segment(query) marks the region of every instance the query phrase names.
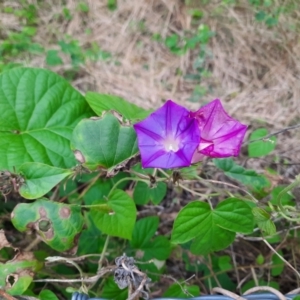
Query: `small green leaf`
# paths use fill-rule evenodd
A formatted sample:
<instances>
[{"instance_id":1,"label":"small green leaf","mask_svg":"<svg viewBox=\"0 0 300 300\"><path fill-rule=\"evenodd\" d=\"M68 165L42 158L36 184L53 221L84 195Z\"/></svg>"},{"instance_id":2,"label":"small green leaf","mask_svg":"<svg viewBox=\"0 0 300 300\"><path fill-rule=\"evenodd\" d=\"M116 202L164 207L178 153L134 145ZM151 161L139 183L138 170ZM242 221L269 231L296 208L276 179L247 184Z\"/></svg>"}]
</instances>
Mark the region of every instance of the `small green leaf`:
<instances>
[{"instance_id":1,"label":"small green leaf","mask_svg":"<svg viewBox=\"0 0 300 300\"><path fill-rule=\"evenodd\" d=\"M276 265L271 269L271 275L273 276L277 276L281 275L285 266L285 264L279 256L275 254L273 254L272 257L272 265ZM282 256L283 256L283 252L280 250L277 252Z\"/></svg>"},{"instance_id":2,"label":"small green leaf","mask_svg":"<svg viewBox=\"0 0 300 300\"><path fill-rule=\"evenodd\" d=\"M130 242L131 247L138 249L142 249L145 244L153 237L158 228L159 222L159 218L155 216L151 216L153 217L148 217L138 220L135 225L132 236L132 240Z\"/></svg>"},{"instance_id":3,"label":"small green leaf","mask_svg":"<svg viewBox=\"0 0 300 300\"><path fill-rule=\"evenodd\" d=\"M257 257L256 259L256 263L260 265L262 265L265 261L265 260L264 256L260 253Z\"/></svg>"},{"instance_id":4,"label":"small green leaf","mask_svg":"<svg viewBox=\"0 0 300 300\"><path fill-rule=\"evenodd\" d=\"M159 260L164 260L168 258L170 254L171 248L170 242L166 237L162 236L158 236L152 239L155 233L158 228L159 221L158 217L152 216L154 217L147 217L140 220L136 222L133 232L132 239L130 243L131 247L135 249L143 252L143 256L144 260L149 260L155 258Z\"/></svg>"},{"instance_id":5,"label":"small green leaf","mask_svg":"<svg viewBox=\"0 0 300 300\"><path fill-rule=\"evenodd\" d=\"M175 283L170 286L169 287L165 292L163 295L164 297L169 298L188 298L195 297L199 295L200 295L200 291L199 286L193 285L187 285L187 284L183 282L181 285Z\"/></svg>"},{"instance_id":6,"label":"small green leaf","mask_svg":"<svg viewBox=\"0 0 300 300\"><path fill-rule=\"evenodd\" d=\"M69 168L75 166L76 162L73 154L70 148L70 139L74 128L79 121L83 118L91 116L92 112L83 96L70 85L67 81L56 74L44 69L22 68L15 68L0 74L0 110L2 113L0 121L0 169L7 169L11 171L15 169L18 171L21 165L26 162L38 162L57 167L64 168Z\"/></svg>"},{"instance_id":7,"label":"small green leaf","mask_svg":"<svg viewBox=\"0 0 300 300\"><path fill-rule=\"evenodd\" d=\"M212 212L208 203L197 201L188 203L184 208L180 210L174 222L172 234L172 243L185 243L191 240L199 235L199 229L203 228L201 233L207 232L207 231L211 225L212 221Z\"/></svg>"},{"instance_id":8,"label":"small green leaf","mask_svg":"<svg viewBox=\"0 0 300 300\"><path fill-rule=\"evenodd\" d=\"M258 207L255 207L251 209L254 216L254 218L258 226L262 231L266 233L266 235L270 235L271 236L276 234L276 227L274 223L271 219L271 215L268 213L263 209Z\"/></svg>"},{"instance_id":9,"label":"small green leaf","mask_svg":"<svg viewBox=\"0 0 300 300\"><path fill-rule=\"evenodd\" d=\"M264 281L264 280L259 278L258 280L251 280L247 282L247 283L242 286L241 292L244 293L251 288L261 286L268 286L274 288L276 290L280 290L279 285L279 283L274 281ZM293 300L295 299L294 297Z\"/></svg>"},{"instance_id":10,"label":"small green leaf","mask_svg":"<svg viewBox=\"0 0 300 300\"><path fill-rule=\"evenodd\" d=\"M227 255L223 255L223 256L218 257L218 265L220 269L220 270L225 271L227 271L233 269L233 267L231 261L231 257Z\"/></svg>"},{"instance_id":11,"label":"small green leaf","mask_svg":"<svg viewBox=\"0 0 300 300\"><path fill-rule=\"evenodd\" d=\"M260 10L261 11L258 11L255 15L255 17L256 21L261 22L259 21L264 21L266 17L267 16L265 12Z\"/></svg>"},{"instance_id":12,"label":"small green leaf","mask_svg":"<svg viewBox=\"0 0 300 300\"><path fill-rule=\"evenodd\" d=\"M42 290L39 295L39 298L43 300L60 300L57 297L52 291L45 289L46 290Z\"/></svg>"},{"instance_id":13,"label":"small green leaf","mask_svg":"<svg viewBox=\"0 0 300 300\"><path fill-rule=\"evenodd\" d=\"M128 102L122 98L116 96L91 92L86 93L86 99L90 106L95 112L100 117L104 111L115 110L125 118L133 121L146 118L150 113L151 111L144 110L144 109L139 107L134 104Z\"/></svg>"},{"instance_id":14,"label":"small green leaf","mask_svg":"<svg viewBox=\"0 0 300 300\"><path fill-rule=\"evenodd\" d=\"M54 167L40 163L33 162L29 162L22 165L19 171L25 179L25 183L21 187L19 191L21 196L27 199L35 199L41 197L47 193L55 186L59 183L65 178L73 173L73 171Z\"/></svg>"},{"instance_id":15,"label":"small green leaf","mask_svg":"<svg viewBox=\"0 0 300 300\"><path fill-rule=\"evenodd\" d=\"M134 226L136 218L136 208L132 198L129 197L128 194L121 190L114 190L109 197L107 201L103 201L99 203L99 201L95 202L93 205L106 203L112 211L108 213L98 210L94 208L91 208L91 216L95 224L102 232L106 234L123 238L127 239L131 239Z\"/></svg>"},{"instance_id":16,"label":"small green leaf","mask_svg":"<svg viewBox=\"0 0 300 300\"><path fill-rule=\"evenodd\" d=\"M31 203L21 203L16 206L12 213L12 223L18 230L22 232L30 230L35 230L45 243L57 251L64 251L68 250L76 245L75 237L81 232L84 221L81 214L81 210L79 206L69 205L46 200L44 197Z\"/></svg>"},{"instance_id":17,"label":"small green leaf","mask_svg":"<svg viewBox=\"0 0 300 300\"><path fill-rule=\"evenodd\" d=\"M128 292L127 288L122 290L119 288L112 278L108 278L105 282L101 295L102 298L107 299L124 300L128 299Z\"/></svg>"},{"instance_id":18,"label":"small green leaf","mask_svg":"<svg viewBox=\"0 0 300 300\"><path fill-rule=\"evenodd\" d=\"M248 149L249 157L260 157L268 155L271 152L275 149L277 140L275 136L268 138L268 140L264 141L265 140L260 140L255 142L251 142L253 140L259 139L264 137L267 136L268 132L265 128L261 128L254 131L250 136L250 144L249 142Z\"/></svg>"},{"instance_id":19,"label":"small green leaf","mask_svg":"<svg viewBox=\"0 0 300 300\"><path fill-rule=\"evenodd\" d=\"M171 246L170 242L166 237L162 236L157 236L152 240L142 247L142 249L145 253L144 254L144 258L147 262L151 259L155 258L159 260L166 260L169 256L171 252Z\"/></svg>"},{"instance_id":20,"label":"small green leaf","mask_svg":"<svg viewBox=\"0 0 300 300\"><path fill-rule=\"evenodd\" d=\"M47 65L52 66L62 65L63 63L62 59L61 58L58 54L58 51L56 50L48 50L46 56L46 61Z\"/></svg>"},{"instance_id":21,"label":"small green leaf","mask_svg":"<svg viewBox=\"0 0 300 300\"><path fill-rule=\"evenodd\" d=\"M245 185L252 187L253 189L260 190L263 188L268 186L269 184L268 180L264 177L260 175L259 175L253 170L246 169L241 166L237 165L231 158L225 158L223 159L215 159L213 160L216 166L220 169L224 171L225 175L232 178L237 180Z\"/></svg>"},{"instance_id":22,"label":"small green leaf","mask_svg":"<svg viewBox=\"0 0 300 300\"><path fill-rule=\"evenodd\" d=\"M127 161L138 153L137 138L135 131L132 127L122 126L119 122L116 117L109 113L106 113L102 118L82 120L76 127L73 132L73 138L72 136L71 146L76 156L81 163L88 168L93 170L99 168L106 169L108 173L112 172L114 175L114 170L123 163Z\"/></svg>"},{"instance_id":23,"label":"small green leaf","mask_svg":"<svg viewBox=\"0 0 300 300\"><path fill-rule=\"evenodd\" d=\"M146 183L142 182L138 182L135 187L134 191L133 196L135 203L139 205L143 205L147 204L150 199L154 204L158 205L163 199L165 196L167 191L167 187L166 183L162 182L158 182L155 187L150 188Z\"/></svg>"}]
</instances>

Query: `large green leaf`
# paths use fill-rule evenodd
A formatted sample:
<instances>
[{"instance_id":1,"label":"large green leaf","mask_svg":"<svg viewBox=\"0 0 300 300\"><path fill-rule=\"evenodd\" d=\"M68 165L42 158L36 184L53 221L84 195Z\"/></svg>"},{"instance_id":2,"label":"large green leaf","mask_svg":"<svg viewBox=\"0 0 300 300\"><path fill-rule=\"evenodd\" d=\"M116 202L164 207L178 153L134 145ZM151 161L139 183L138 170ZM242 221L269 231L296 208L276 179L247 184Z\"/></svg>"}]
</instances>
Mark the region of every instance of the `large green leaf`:
<instances>
[{"instance_id":1,"label":"large green leaf","mask_svg":"<svg viewBox=\"0 0 300 300\"><path fill-rule=\"evenodd\" d=\"M89 104L98 116L101 116L104 111L112 110L116 111L120 114L125 118L132 121L146 118L151 112L139 107L134 104L128 102L122 98L112 95L102 94L91 92L86 93L86 99Z\"/></svg>"},{"instance_id":2,"label":"large green leaf","mask_svg":"<svg viewBox=\"0 0 300 300\"><path fill-rule=\"evenodd\" d=\"M114 190L109 197L107 201L97 201L93 204L94 206L91 210L91 216L96 226L104 233L110 235L128 239L131 239L134 226L136 218L136 208L133 200L128 194L121 190ZM107 205L109 209L107 212L102 209L103 204ZM99 204L99 209L95 206Z\"/></svg>"},{"instance_id":3,"label":"large green leaf","mask_svg":"<svg viewBox=\"0 0 300 300\"><path fill-rule=\"evenodd\" d=\"M235 198L229 198L218 204L218 205L213 211L207 203L197 201L191 202L180 211L174 223L172 234L172 242L177 243L185 243L193 239L194 240L191 246L191 251L196 254L200 254L204 255L213 251L221 250L233 242L236 232L248 233L252 232L254 224L251 208L247 204L240 200Z\"/></svg>"},{"instance_id":4,"label":"large green leaf","mask_svg":"<svg viewBox=\"0 0 300 300\"><path fill-rule=\"evenodd\" d=\"M16 206L12 213L12 223L19 231L23 232L29 230L35 230L37 233L49 246L58 251L64 251L68 250L76 245L76 236L81 232L84 222L80 207L78 206L59 203L42 198L32 203L21 203Z\"/></svg>"},{"instance_id":5,"label":"large green leaf","mask_svg":"<svg viewBox=\"0 0 300 300\"><path fill-rule=\"evenodd\" d=\"M224 171L224 172L227 176L235 179L244 184L253 188L254 189L259 190L269 185L269 184L268 180L264 177L260 175L259 175L253 170L246 169L241 166L236 164L232 159L233 158L226 158L222 159L214 159L214 162L217 167Z\"/></svg>"},{"instance_id":6,"label":"large green leaf","mask_svg":"<svg viewBox=\"0 0 300 300\"><path fill-rule=\"evenodd\" d=\"M91 116L92 112L90 108L82 95L77 91L64 79L54 73L44 69L20 68L16 68L0 74L0 109L1 113L0 124L0 169L6 169L13 171L14 167L18 170L21 165L26 162L39 162L58 167L67 168L74 166L76 162L69 145L72 132L76 124L83 118Z\"/></svg>"},{"instance_id":7,"label":"large green leaf","mask_svg":"<svg viewBox=\"0 0 300 300\"><path fill-rule=\"evenodd\" d=\"M19 191L21 196L27 199L35 199L41 197L47 193L55 186L65 178L73 173L73 171L50 166L40 163L33 162L29 162L22 165L19 170L23 177L24 177L25 181L22 185Z\"/></svg>"},{"instance_id":8,"label":"large green leaf","mask_svg":"<svg viewBox=\"0 0 300 300\"><path fill-rule=\"evenodd\" d=\"M259 140L254 142L250 142L248 146L248 149L249 157L259 157L267 155L275 149L277 140L275 136L271 136L267 141L263 140ZM266 128L261 128L252 132L250 136L250 141L260 139L266 136L267 136L268 132Z\"/></svg>"},{"instance_id":9,"label":"large green leaf","mask_svg":"<svg viewBox=\"0 0 300 300\"><path fill-rule=\"evenodd\" d=\"M229 198L224 201L220 202L217 207L214 211L214 220L217 225L223 228L233 232L238 232L246 234L250 234L253 230L254 224L254 219L250 207L245 203L243 201L236 198Z\"/></svg>"},{"instance_id":10,"label":"large green leaf","mask_svg":"<svg viewBox=\"0 0 300 300\"><path fill-rule=\"evenodd\" d=\"M102 118L82 120L76 127L73 133L72 142L72 148L82 164L88 168L92 169L101 168L106 169L110 175L110 173L114 174L116 169L138 153L137 140L136 134L133 128L129 126L122 126L119 122L116 117L109 113L107 113Z\"/></svg>"},{"instance_id":11,"label":"large green leaf","mask_svg":"<svg viewBox=\"0 0 300 300\"><path fill-rule=\"evenodd\" d=\"M231 232L220 227L211 225L213 226L211 226L207 227L207 229L204 233L204 230L201 231L202 235L201 236L197 236L193 241L191 245L191 252L198 255L205 255L214 251L218 251L224 249L230 245L234 240L236 235L234 232Z\"/></svg>"}]
</instances>

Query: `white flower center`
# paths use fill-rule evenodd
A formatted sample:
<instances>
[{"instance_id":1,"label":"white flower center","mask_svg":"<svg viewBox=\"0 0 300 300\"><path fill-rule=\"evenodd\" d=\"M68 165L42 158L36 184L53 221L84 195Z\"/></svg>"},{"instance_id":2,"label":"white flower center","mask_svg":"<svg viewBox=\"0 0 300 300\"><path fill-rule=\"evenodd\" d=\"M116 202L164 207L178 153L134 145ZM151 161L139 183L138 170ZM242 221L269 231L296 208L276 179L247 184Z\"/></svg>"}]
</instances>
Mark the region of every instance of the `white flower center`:
<instances>
[{"instance_id":1,"label":"white flower center","mask_svg":"<svg viewBox=\"0 0 300 300\"><path fill-rule=\"evenodd\" d=\"M163 143L164 146L166 151L169 152L171 151L176 152L179 150L179 142L175 139L173 137L169 137L165 139Z\"/></svg>"}]
</instances>

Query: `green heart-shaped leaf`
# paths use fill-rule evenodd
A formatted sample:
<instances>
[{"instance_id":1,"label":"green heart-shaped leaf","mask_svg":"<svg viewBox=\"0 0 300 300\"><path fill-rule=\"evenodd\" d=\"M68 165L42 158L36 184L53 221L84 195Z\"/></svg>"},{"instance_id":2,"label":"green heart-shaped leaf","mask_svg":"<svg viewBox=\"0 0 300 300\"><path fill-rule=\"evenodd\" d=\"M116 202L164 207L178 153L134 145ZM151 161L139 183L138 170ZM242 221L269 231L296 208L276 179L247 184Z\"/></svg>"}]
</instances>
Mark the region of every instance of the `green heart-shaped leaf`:
<instances>
[{"instance_id":1,"label":"green heart-shaped leaf","mask_svg":"<svg viewBox=\"0 0 300 300\"><path fill-rule=\"evenodd\" d=\"M82 95L77 91L64 79L54 73L44 69L20 68L16 68L0 74L0 109L1 113L0 126L0 169L6 169L13 171L14 167L18 170L21 165L26 162L39 162L58 167L67 168L74 166L76 162L69 145L72 132L75 126L82 118L91 116L92 112L90 108Z\"/></svg>"},{"instance_id":2,"label":"green heart-shaped leaf","mask_svg":"<svg viewBox=\"0 0 300 300\"><path fill-rule=\"evenodd\" d=\"M54 202L43 198L31 203L21 203L16 206L12 213L12 223L19 231L23 232L29 230L35 230L47 245L58 251L65 251L75 246L76 246L75 237L81 232L84 222L80 207L74 205L70 205Z\"/></svg>"},{"instance_id":3,"label":"green heart-shaped leaf","mask_svg":"<svg viewBox=\"0 0 300 300\"><path fill-rule=\"evenodd\" d=\"M134 226L136 218L136 208L132 198L129 197L128 194L121 190L114 190L105 203L106 203L111 210L110 212L106 212L99 210L95 207L91 208L91 216L96 226L104 233L110 235L128 239L131 239ZM103 205L104 201L103 200L100 204L98 200L97 203L92 204L95 206L96 204Z\"/></svg>"},{"instance_id":4,"label":"green heart-shaped leaf","mask_svg":"<svg viewBox=\"0 0 300 300\"><path fill-rule=\"evenodd\" d=\"M75 154L79 161L89 168L93 170L97 168L107 169L109 174L111 172L121 164L124 163L138 153L137 140L136 134L133 128L128 126L122 126L119 122L116 117L109 113L107 113L102 118L86 119L81 121L74 130L71 144Z\"/></svg>"},{"instance_id":5,"label":"green heart-shaped leaf","mask_svg":"<svg viewBox=\"0 0 300 300\"><path fill-rule=\"evenodd\" d=\"M229 198L218 204L218 205L213 211L207 203L197 201L191 202L180 211L174 223L172 235L172 242L177 243L185 243L193 239L194 239L191 247L191 251L196 254L200 254L204 255L210 252L220 250L228 246L234 240L236 232L250 233L253 229L254 223L253 215L250 207L241 200L234 198Z\"/></svg>"},{"instance_id":6,"label":"green heart-shaped leaf","mask_svg":"<svg viewBox=\"0 0 300 300\"><path fill-rule=\"evenodd\" d=\"M21 196L27 199L35 199L41 197L47 193L55 186L65 178L73 173L71 170L62 169L39 163L31 162L30 163L26 163L21 166L19 171L23 176L25 180L21 187L19 191Z\"/></svg>"},{"instance_id":7,"label":"green heart-shaped leaf","mask_svg":"<svg viewBox=\"0 0 300 300\"><path fill-rule=\"evenodd\" d=\"M162 182L158 182L155 187L149 187L149 185L144 182L138 182L135 187L134 191L133 196L135 203L139 205L143 205L147 204L150 199L154 204L158 204L162 201L165 196L167 191L167 187L166 183Z\"/></svg>"}]
</instances>

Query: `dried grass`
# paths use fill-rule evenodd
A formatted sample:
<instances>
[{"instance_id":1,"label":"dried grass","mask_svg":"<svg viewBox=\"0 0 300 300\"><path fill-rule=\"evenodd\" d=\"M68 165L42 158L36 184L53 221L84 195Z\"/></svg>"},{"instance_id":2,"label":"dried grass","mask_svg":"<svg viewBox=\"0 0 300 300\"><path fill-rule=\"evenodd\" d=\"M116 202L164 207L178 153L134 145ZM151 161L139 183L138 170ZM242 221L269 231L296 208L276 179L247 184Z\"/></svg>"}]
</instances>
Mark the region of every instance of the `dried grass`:
<instances>
[{"instance_id":1,"label":"dried grass","mask_svg":"<svg viewBox=\"0 0 300 300\"><path fill-rule=\"evenodd\" d=\"M191 51L182 56L173 55L164 45L153 40L153 34L160 33L163 38L173 33L181 35L184 30L189 30L193 27L192 20L187 7L177 0L118 1L118 9L112 12L106 7L106 1L87 0L90 10L87 16L77 11L78 0L67 0L66 7L71 10L72 21L56 20L54 16L62 11L62 4L58 0L54 6L52 1L46 1L45 9L40 12L42 23L39 30L38 42L54 49L53 37L58 38L68 34L77 38L83 48L92 42L97 42L102 49L111 53L114 60L109 63L101 61L85 65L80 77L73 84L83 91L93 90L98 92L116 94L146 108L155 108L160 106L163 101L170 98L195 110L202 104L215 98L220 98L225 104L226 109L237 118L255 127L266 126L274 131L299 122L300 104L300 87L298 83L300 70L299 47L297 40L297 31L287 30L288 25L299 26L298 12L281 16L279 23L275 28L270 28L254 20L253 8L250 8L246 0L235 6L221 6L219 1L213 1L209 4L201 7L205 13L202 22L208 25L217 34L212 38L209 48L211 54L207 61L207 67L213 76L200 82L211 91L197 103L192 103L188 100L196 83L185 81L182 76L177 75L179 68L184 75L191 72L191 66L196 53ZM296 130L287 135L280 135L280 152L285 152L297 148L297 142L300 135ZM31 64L38 66L45 66L42 58L32 60ZM67 63L66 65L54 69L59 72L70 67ZM93 34L88 35L84 32L88 27ZM216 14L216 10L221 7L222 11ZM293 156L300 158L295 150Z\"/></svg>"}]
</instances>

